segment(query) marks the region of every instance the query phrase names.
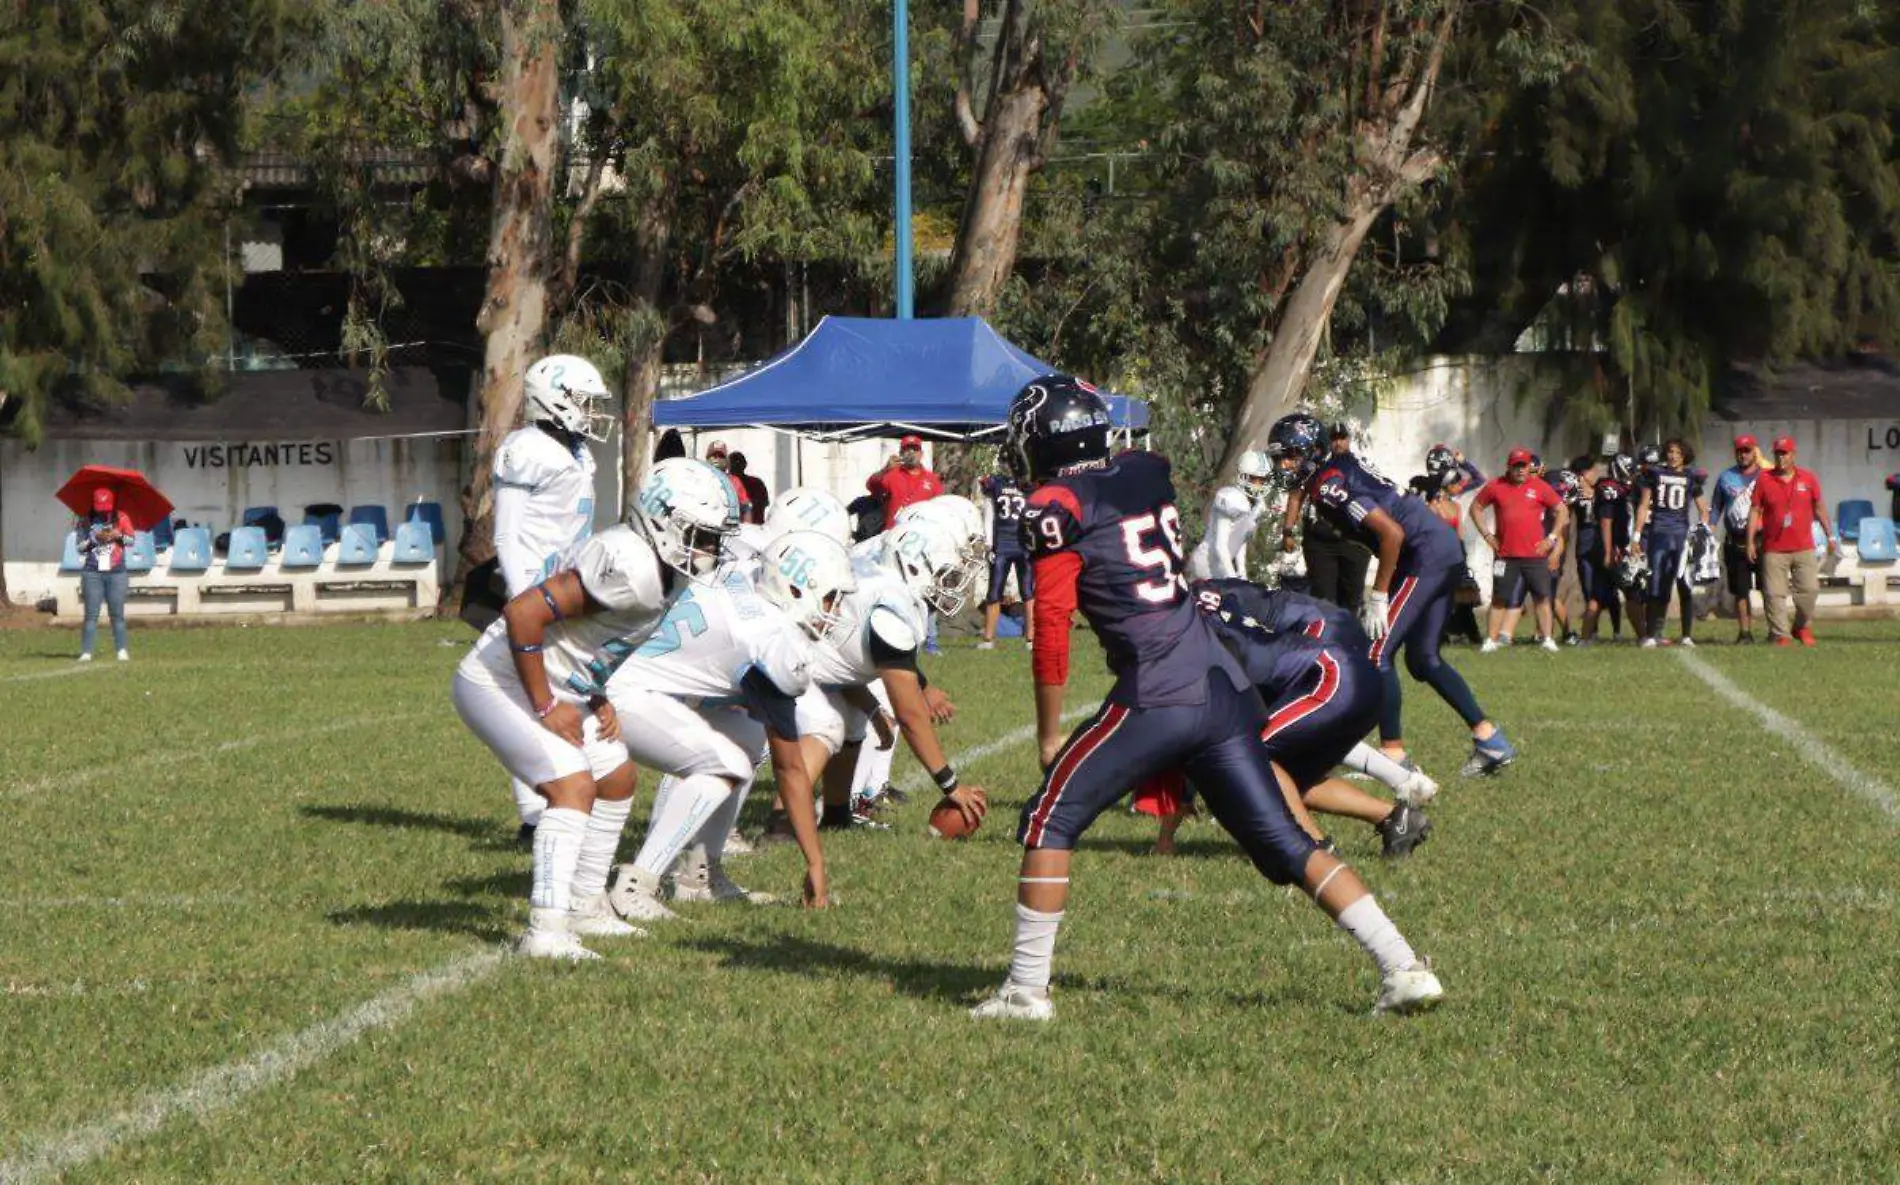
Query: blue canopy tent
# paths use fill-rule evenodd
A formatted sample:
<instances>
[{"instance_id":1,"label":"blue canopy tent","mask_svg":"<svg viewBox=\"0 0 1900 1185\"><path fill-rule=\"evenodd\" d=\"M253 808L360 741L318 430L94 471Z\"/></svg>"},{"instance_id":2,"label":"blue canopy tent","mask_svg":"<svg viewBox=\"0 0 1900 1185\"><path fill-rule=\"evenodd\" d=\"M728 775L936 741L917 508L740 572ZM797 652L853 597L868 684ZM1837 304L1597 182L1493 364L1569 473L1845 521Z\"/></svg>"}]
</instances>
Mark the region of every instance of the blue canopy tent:
<instances>
[{"instance_id":1,"label":"blue canopy tent","mask_svg":"<svg viewBox=\"0 0 1900 1185\"><path fill-rule=\"evenodd\" d=\"M943 440L983 441L1001 431L1012 398L1030 379L1057 371L1011 344L980 318L897 320L827 316L797 345L739 377L695 395L656 403L652 418L657 427L695 429L754 427L789 429L817 439L846 440L911 433ZM1108 399L1116 430L1132 432L1148 427L1148 408L1141 400L1110 395Z\"/></svg>"}]
</instances>

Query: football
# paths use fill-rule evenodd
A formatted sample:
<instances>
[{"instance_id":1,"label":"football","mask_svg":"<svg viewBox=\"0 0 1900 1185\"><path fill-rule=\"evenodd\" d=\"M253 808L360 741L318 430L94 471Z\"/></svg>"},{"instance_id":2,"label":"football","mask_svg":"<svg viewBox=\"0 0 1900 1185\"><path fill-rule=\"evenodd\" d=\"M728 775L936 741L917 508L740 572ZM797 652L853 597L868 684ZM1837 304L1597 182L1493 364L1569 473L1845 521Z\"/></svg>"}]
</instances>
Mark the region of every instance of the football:
<instances>
[{"instance_id":1,"label":"football","mask_svg":"<svg viewBox=\"0 0 1900 1185\"><path fill-rule=\"evenodd\" d=\"M976 827L967 823L961 811L954 804L943 802L933 809L929 817L929 832L935 837L945 839L962 839L975 831Z\"/></svg>"}]
</instances>

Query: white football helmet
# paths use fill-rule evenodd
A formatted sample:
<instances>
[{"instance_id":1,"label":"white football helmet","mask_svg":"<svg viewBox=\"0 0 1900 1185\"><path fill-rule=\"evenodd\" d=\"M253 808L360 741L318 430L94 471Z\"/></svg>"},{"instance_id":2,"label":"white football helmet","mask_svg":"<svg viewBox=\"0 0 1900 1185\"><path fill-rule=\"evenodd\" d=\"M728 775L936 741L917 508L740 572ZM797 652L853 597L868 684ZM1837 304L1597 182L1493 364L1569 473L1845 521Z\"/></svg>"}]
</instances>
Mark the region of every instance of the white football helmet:
<instances>
[{"instance_id":1,"label":"white football helmet","mask_svg":"<svg viewBox=\"0 0 1900 1185\"><path fill-rule=\"evenodd\" d=\"M726 474L702 461L681 457L664 460L656 464L636 495L631 519L644 533L664 563L691 578L708 573L717 564L724 539L738 530L740 515L739 501Z\"/></svg>"},{"instance_id":2,"label":"white football helmet","mask_svg":"<svg viewBox=\"0 0 1900 1185\"><path fill-rule=\"evenodd\" d=\"M1258 450L1249 449L1243 452L1236 465L1239 488L1256 507L1270 492L1272 481L1272 466L1266 454Z\"/></svg>"},{"instance_id":3,"label":"white football helmet","mask_svg":"<svg viewBox=\"0 0 1900 1185\"><path fill-rule=\"evenodd\" d=\"M958 543L972 568L987 568L990 554L987 517L970 499L954 494L944 494L908 506L895 517L893 525L901 524L914 519L934 522L944 527Z\"/></svg>"},{"instance_id":4,"label":"white football helmet","mask_svg":"<svg viewBox=\"0 0 1900 1185\"><path fill-rule=\"evenodd\" d=\"M596 405L611 400L611 395L596 367L585 359L572 355L551 355L533 363L527 370L524 383L528 422L550 421L568 432L594 440L604 440L613 427L614 417L605 410L596 410Z\"/></svg>"},{"instance_id":5,"label":"white football helmet","mask_svg":"<svg viewBox=\"0 0 1900 1185\"><path fill-rule=\"evenodd\" d=\"M838 625L844 597L858 587L845 546L822 532L795 529L777 537L761 552L760 593L786 613L815 640L825 640Z\"/></svg>"},{"instance_id":6,"label":"white football helmet","mask_svg":"<svg viewBox=\"0 0 1900 1185\"><path fill-rule=\"evenodd\" d=\"M941 615L954 616L964 608L975 573L961 539L953 531L930 519L913 516L909 521L899 522L881 536L880 564L893 574Z\"/></svg>"},{"instance_id":7,"label":"white football helmet","mask_svg":"<svg viewBox=\"0 0 1900 1185\"><path fill-rule=\"evenodd\" d=\"M769 537L795 531L815 531L831 538L845 548L851 543L851 520L843 502L830 492L819 488L801 486L787 490L770 504L763 522Z\"/></svg>"}]
</instances>

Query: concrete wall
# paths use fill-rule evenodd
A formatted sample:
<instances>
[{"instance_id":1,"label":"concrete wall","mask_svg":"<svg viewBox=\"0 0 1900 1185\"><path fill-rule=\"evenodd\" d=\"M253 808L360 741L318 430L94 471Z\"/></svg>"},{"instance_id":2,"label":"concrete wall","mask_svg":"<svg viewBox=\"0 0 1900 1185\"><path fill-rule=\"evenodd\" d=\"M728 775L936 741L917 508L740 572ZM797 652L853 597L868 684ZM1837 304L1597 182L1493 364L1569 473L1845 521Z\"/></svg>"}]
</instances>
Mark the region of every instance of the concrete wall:
<instances>
[{"instance_id":1,"label":"concrete wall","mask_svg":"<svg viewBox=\"0 0 1900 1185\"><path fill-rule=\"evenodd\" d=\"M346 506L379 503L387 507L393 523L403 516L405 506L419 499L441 502L450 546L460 533L459 493L463 447L459 437L341 441L289 442L133 442L49 441L33 452L12 440L0 440L0 546L4 546L9 593L24 604L52 594L43 577L49 563L56 568L72 515L53 498L56 490L82 464L101 464L138 469L175 503L175 514L220 533L238 524L246 506L276 505L288 524L301 522L303 505L331 501Z\"/></svg>"}]
</instances>

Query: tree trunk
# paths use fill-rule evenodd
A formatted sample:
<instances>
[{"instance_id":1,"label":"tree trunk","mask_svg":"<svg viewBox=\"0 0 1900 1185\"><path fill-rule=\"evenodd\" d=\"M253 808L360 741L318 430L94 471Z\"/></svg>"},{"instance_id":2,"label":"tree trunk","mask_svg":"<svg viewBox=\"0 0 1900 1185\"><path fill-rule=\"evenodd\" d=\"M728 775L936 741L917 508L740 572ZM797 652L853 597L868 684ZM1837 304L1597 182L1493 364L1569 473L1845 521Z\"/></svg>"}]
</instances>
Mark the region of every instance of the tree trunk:
<instances>
[{"instance_id":1,"label":"tree trunk","mask_svg":"<svg viewBox=\"0 0 1900 1185\"><path fill-rule=\"evenodd\" d=\"M1291 410L1303 392L1334 307L1362 241L1387 203L1383 201L1358 207L1350 220L1334 225L1317 247L1286 303L1267 353L1251 378L1244 406L1219 467L1219 480L1231 480L1242 451L1264 447L1268 430L1277 419Z\"/></svg>"},{"instance_id":2,"label":"tree trunk","mask_svg":"<svg viewBox=\"0 0 1900 1185\"><path fill-rule=\"evenodd\" d=\"M463 530L456 576L450 587L458 588L469 569L493 557L493 514L490 472L493 453L519 420L524 372L545 343L549 281L556 263L552 216L552 187L560 145L558 67L563 31L559 0L506 0L500 5L501 63L498 111L503 140L496 172L486 288L476 327L485 335L485 354L478 395L470 407L471 427L475 432L467 484L462 493Z\"/></svg>"},{"instance_id":3,"label":"tree trunk","mask_svg":"<svg viewBox=\"0 0 1900 1185\"><path fill-rule=\"evenodd\" d=\"M985 316L992 311L1015 266L1028 182L1041 163L1038 147L1047 97L1039 86L998 94L985 119L976 162L962 215L950 270L950 316Z\"/></svg>"},{"instance_id":4,"label":"tree trunk","mask_svg":"<svg viewBox=\"0 0 1900 1185\"><path fill-rule=\"evenodd\" d=\"M623 381L622 502L629 504L651 464L652 412L660 384L669 320L660 304L664 294L668 253L672 243L675 189L670 175L658 186L641 211L637 228L638 249L631 286L634 303L629 328Z\"/></svg>"}]
</instances>

